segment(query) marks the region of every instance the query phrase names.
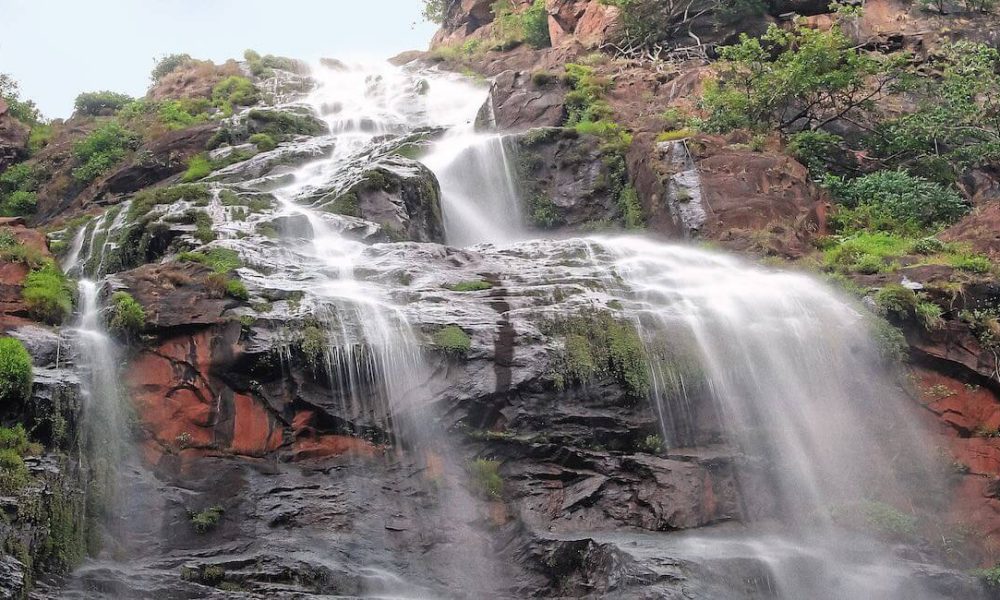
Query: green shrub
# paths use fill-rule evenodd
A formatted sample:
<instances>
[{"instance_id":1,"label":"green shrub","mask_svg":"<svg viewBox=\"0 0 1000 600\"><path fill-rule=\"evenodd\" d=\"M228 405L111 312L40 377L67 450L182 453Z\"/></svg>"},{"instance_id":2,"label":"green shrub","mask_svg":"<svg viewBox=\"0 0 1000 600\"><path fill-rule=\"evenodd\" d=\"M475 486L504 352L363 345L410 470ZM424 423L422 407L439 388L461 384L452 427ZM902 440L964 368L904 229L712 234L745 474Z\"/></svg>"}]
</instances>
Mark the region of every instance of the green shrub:
<instances>
[{"instance_id":1,"label":"green shrub","mask_svg":"<svg viewBox=\"0 0 1000 600\"><path fill-rule=\"evenodd\" d=\"M868 501L863 504L862 509L863 514L869 526L881 535L897 539L910 537L916 533L917 517L907 514L884 502Z\"/></svg>"},{"instance_id":2,"label":"green shrub","mask_svg":"<svg viewBox=\"0 0 1000 600\"><path fill-rule=\"evenodd\" d=\"M239 76L230 76L217 84L212 91L212 103L226 114L231 114L236 106L250 106L257 103L259 98L257 89L249 79Z\"/></svg>"},{"instance_id":3,"label":"green shrub","mask_svg":"<svg viewBox=\"0 0 1000 600\"><path fill-rule=\"evenodd\" d=\"M849 180L838 177L827 177L823 183L832 193L840 205L832 219L836 227L844 231L872 229L910 234L921 233L953 222L969 211L969 207L958 192L922 178L913 176L903 171L880 171Z\"/></svg>"},{"instance_id":4,"label":"green shrub","mask_svg":"<svg viewBox=\"0 0 1000 600\"><path fill-rule=\"evenodd\" d=\"M13 450L19 454L23 455L29 450L30 446L26 430L22 424L18 423L13 428L4 427L0 427L0 449L6 449Z\"/></svg>"},{"instance_id":5,"label":"green shrub","mask_svg":"<svg viewBox=\"0 0 1000 600\"><path fill-rule=\"evenodd\" d=\"M113 333L125 337L135 336L145 328L145 312L143 308L131 295L126 292L119 291L113 294L111 300L111 314L108 324L108 329Z\"/></svg>"},{"instance_id":6,"label":"green shrub","mask_svg":"<svg viewBox=\"0 0 1000 600\"><path fill-rule=\"evenodd\" d=\"M950 257L949 264L956 268L978 274L986 274L990 272L993 267L992 263L988 257L975 255L964 254L960 254Z\"/></svg>"},{"instance_id":7,"label":"green shrub","mask_svg":"<svg viewBox=\"0 0 1000 600\"><path fill-rule=\"evenodd\" d=\"M806 131L797 132L789 136L787 150L794 158L814 172L821 173L827 170L827 162L843 141L841 137L821 130L812 131L807 129Z\"/></svg>"},{"instance_id":8,"label":"green shrub","mask_svg":"<svg viewBox=\"0 0 1000 600\"><path fill-rule=\"evenodd\" d=\"M944 326L943 311L941 307L935 303L928 301L919 301L914 309L915 315L922 325L929 331L939 329Z\"/></svg>"},{"instance_id":9,"label":"green shrub","mask_svg":"<svg viewBox=\"0 0 1000 600\"><path fill-rule=\"evenodd\" d=\"M22 292L22 297L30 314L37 319L52 324L59 324L71 314L73 305L73 289L56 265L50 263L29 273L25 280Z\"/></svg>"},{"instance_id":10,"label":"green shrub","mask_svg":"<svg viewBox=\"0 0 1000 600\"><path fill-rule=\"evenodd\" d=\"M626 228L631 229L637 229L642 228L645 224L643 212L636 189L630 185L626 185L618 195L617 203L622 213L622 218Z\"/></svg>"},{"instance_id":11,"label":"green shrub","mask_svg":"<svg viewBox=\"0 0 1000 600\"><path fill-rule=\"evenodd\" d=\"M189 518L196 532L200 534L207 533L216 527L220 521L224 511L222 507L216 505L196 513L190 513Z\"/></svg>"},{"instance_id":12,"label":"green shrub","mask_svg":"<svg viewBox=\"0 0 1000 600\"><path fill-rule=\"evenodd\" d=\"M442 328L435 332L432 339L432 343L434 347L448 355L461 357L466 355L471 348L471 338L460 328L454 325L450 325Z\"/></svg>"},{"instance_id":13,"label":"green shrub","mask_svg":"<svg viewBox=\"0 0 1000 600\"><path fill-rule=\"evenodd\" d=\"M247 301L249 298L249 294L247 289L243 283L238 280L232 279L227 281L226 286L226 294L238 300Z\"/></svg>"},{"instance_id":14,"label":"green shrub","mask_svg":"<svg viewBox=\"0 0 1000 600\"><path fill-rule=\"evenodd\" d=\"M155 60L155 65L151 73L151 78L155 83L168 74L173 72L181 67L194 62L191 56L187 54L169 54Z\"/></svg>"},{"instance_id":15,"label":"green shrub","mask_svg":"<svg viewBox=\"0 0 1000 600\"><path fill-rule=\"evenodd\" d=\"M167 100L160 103L157 112L160 122L173 130L186 128L207 121L209 117L208 110L211 105L208 100L200 99L182 99L180 100Z\"/></svg>"},{"instance_id":16,"label":"green shrub","mask_svg":"<svg viewBox=\"0 0 1000 600\"><path fill-rule=\"evenodd\" d=\"M658 435L653 434L646 436L640 447L644 452L655 455L662 454L664 450L664 444L662 438Z\"/></svg>"},{"instance_id":17,"label":"green shrub","mask_svg":"<svg viewBox=\"0 0 1000 600\"><path fill-rule=\"evenodd\" d=\"M37 194L32 191L19 190L14 192L4 201L0 211L6 216L23 216L32 214L35 212L37 204Z\"/></svg>"},{"instance_id":18,"label":"green shrub","mask_svg":"<svg viewBox=\"0 0 1000 600\"><path fill-rule=\"evenodd\" d=\"M469 468L470 480L478 494L490 499L498 499L502 496L503 480L499 473L499 461L483 459L476 459L470 463Z\"/></svg>"},{"instance_id":19,"label":"green shrub","mask_svg":"<svg viewBox=\"0 0 1000 600\"><path fill-rule=\"evenodd\" d=\"M88 183L110 170L124 158L130 150L137 148L140 142L140 137L133 132L123 128L117 123L112 121L105 124L74 144L73 153L76 159L81 164L73 172L74 177L81 183Z\"/></svg>"},{"instance_id":20,"label":"green shrub","mask_svg":"<svg viewBox=\"0 0 1000 600\"><path fill-rule=\"evenodd\" d=\"M29 479L29 473L22 457L16 450L6 449L0 449L0 492L7 494L12 494L26 485Z\"/></svg>"},{"instance_id":21,"label":"green shrub","mask_svg":"<svg viewBox=\"0 0 1000 600\"><path fill-rule=\"evenodd\" d=\"M249 141L252 144L256 145L257 149L262 152L266 152L274 149L277 145L273 137L265 133L257 133L250 136Z\"/></svg>"},{"instance_id":22,"label":"green shrub","mask_svg":"<svg viewBox=\"0 0 1000 600\"><path fill-rule=\"evenodd\" d=\"M204 244L210 243L216 239L216 234L213 228L213 219L205 210L198 210L194 212L194 221L196 228L194 237Z\"/></svg>"},{"instance_id":23,"label":"green shrub","mask_svg":"<svg viewBox=\"0 0 1000 600\"><path fill-rule=\"evenodd\" d=\"M452 291L463 292L480 291L492 288L493 286L490 282L482 280L467 280L452 284L448 284L444 287Z\"/></svg>"},{"instance_id":24,"label":"green shrub","mask_svg":"<svg viewBox=\"0 0 1000 600\"><path fill-rule=\"evenodd\" d=\"M880 356L885 363L892 364L906 360L909 347L903 334L900 330L885 319L872 315L870 319L870 333Z\"/></svg>"},{"instance_id":25,"label":"green shrub","mask_svg":"<svg viewBox=\"0 0 1000 600\"><path fill-rule=\"evenodd\" d=\"M535 0L524 11L516 12L511 0L498 0L492 4L491 9L494 15L494 36L500 47L508 47L520 42L524 42L536 48L546 47L551 45L548 27L548 16L544 0Z\"/></svg>"},{"instance_id":26,"label":"green shrub","mask_svg":"<svg viewBox=\"0 0 1000 600\"><path fill-rule=\"evenodd\" d=\"M190 183L197 180L202 179L212 173L213 168L211 163L204 154L199 154L194 156L189 160L187 169L180 180L185 183Z\"/></svg>"},{"instance_id":27,"label":"green shrub","mask_svg":"<svg viewBox=\"0 0 1000 600\"><path fill-rule=\"evenodd\" d=\"M75 101L75 110L79 115L95 116L110 115L115 113L134 100L129 95L108 91L95 92L83 93L78 96Z\"/></svg>"},{"instance_id":28,"label":"green shrub","mask_svg":"<svg viewBox=\"0 0 1000 600\"><path fill-rule=\"evenodd\" d=\"M689 128L681 128L681 129L665 131L657 135L656 142L667 142L685 139L691 137L695 132Z\"/></svg>"},{"instance_id":29,"label":"green shrub","mask_svg":"<svg viewBox=\"0 0 1000 600\"><path fill-rule=\"evenodd\" d=\"M838 244L824 252L824 260L829 266L838 268L845 271L854 271L870 273L882 271L886 266L886 261L906 254L911 247L912 243L909 239L890 233L876 232L874 233L860 233L841 239Z\"/></svg>"},{"instance_id":30,"label":"green shrub","mask_svg":"<svg viewBox=\"0 0 1000 600\"><path fill-rule=\"evenodd\" d=\"M318 135L326 132L326 125L314 118L285 111L273 110L253 109L248 114L248 119L254 133L266 133L276 140L283 139L291 135Z\"/></svg>"},{"instance_id":31,"label":"green shrub","mask_svg":"<svg viewBox=\"0 0 1000 600\"><path fill-rule=\"evenodd\" d=\"M986 569L979 569L974 571L973 574L980 579L987 588L994 591L1000 591L1000 565L994 565L996 566Z\"/></svg>"},{"instance_id":32,"label":"green shrub","mask_svg":"<svg viewBox=\"0 0 1000 600\"><path fill-rule=\"evenodd\" d=\"M441 24L447 15L448 9L452 0L422 0L423 4L422 13L424 19L432 23Z\"/></svg>"},{"instance_id":33,"label":"green shrub","mask_svg":"<svg viewBox=\"0 0 1000 600\"><path fill-rule=\"evenodd\" d=\"M0 339L0 400L4 405L6 411L21 404L30 397L33 377L31 357L21 342L15 338L4 337Z\"/></svg>"},{"instance_id":34,"label":"green shrub","mask_svg":"<svg viewBox=\"0 0 1000 600\"><path fill-rule=\"evenodd\" d=\"M883 314L890 314L905 318L913 314L918 304L918 299L914 291L899 284L888 284L877 292L874 298L876 305Z\"/></svg>"}]
</instances>

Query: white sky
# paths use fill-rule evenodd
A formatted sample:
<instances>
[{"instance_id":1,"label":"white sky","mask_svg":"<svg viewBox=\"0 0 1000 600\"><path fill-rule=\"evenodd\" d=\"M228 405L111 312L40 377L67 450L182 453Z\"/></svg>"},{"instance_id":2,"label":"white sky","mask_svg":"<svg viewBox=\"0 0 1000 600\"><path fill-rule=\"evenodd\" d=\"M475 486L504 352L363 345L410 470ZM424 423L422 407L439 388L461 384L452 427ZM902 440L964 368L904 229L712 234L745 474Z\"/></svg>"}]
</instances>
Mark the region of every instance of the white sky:
<instances>
[{"instance_id":1,"label":"white sky","mask_svg":"<svg viewBox=\"0 0 1000 600\"><path fill-rule=\"evenodd\" d=\"M21 83L22 96L35 100L47 118L69 117L74 99L79 92L107 89L138 96L146 92L154 57L176 52L221 62L228 58L241 59L244 49L310 60L320 58L361 56L386 58L405 50L426 48L436 27L420 19L421 0L0 0L0 72L8 73Z\"/></svg>"}]
</instances>

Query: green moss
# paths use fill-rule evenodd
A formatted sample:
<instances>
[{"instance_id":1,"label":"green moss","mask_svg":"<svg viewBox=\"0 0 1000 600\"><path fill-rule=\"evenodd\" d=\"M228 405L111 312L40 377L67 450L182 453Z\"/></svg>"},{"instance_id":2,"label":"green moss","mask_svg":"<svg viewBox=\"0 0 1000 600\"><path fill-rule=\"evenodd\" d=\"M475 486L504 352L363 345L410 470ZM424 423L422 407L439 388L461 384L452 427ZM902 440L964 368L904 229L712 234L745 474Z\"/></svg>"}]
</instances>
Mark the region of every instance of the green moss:
<instances>
[{"instance_id":1,"label":"green moss","mask_svg":"<svg viewBox=\"0 0 1000 600\"><path fill-rule=\"evenodd\" d=\"M471 340L468 335L458 326L450 325L442 328L435 332L432 338L432 343L435 348L448 355L462 357L466 355L471 348Z\"/></svg>"},{"instance_id":2,"label":"green moss","mask_svg":"<svg viewBox=\"0 0 1000 600\"><path fill-rule=\"evenodd\" d=\"M308 365L313 371L317 371L322 366L329 347L329 343L325 332L318 327L311 325L304 328L302 337L299 343L299 347Z\"/></svg>"},{"instance_id":3,"label":"green moss","mask_svg":"<svg viewBox=\"0 0 1000 600\"><path fill-rule=\"evenodd\" d=\"M445 287L451 291L462 292L467 292L487 290L492 288L493 286L490 282L482 280L467 280L445 285Z\"/></svg>"},{"instance_id":4,"label":"green moss","mask_svg":"<svg viewBox=\"0 0 1000 600\"><path fill-rule=\"evenodd\" d=\"M25 486L29 480L29 474L22 456L15 450L3 447L0 451L0 492L6 495L10 495Z\"/></svg>"},{"instance_id":5,"label":"green moss","mask_svg":"<svg viewBox=\"0 0 1000 600\"><path fill-rule=\"evenodd\" d=\"M113 294L111 300L111 315L107 325L110 332L123 337L132 337L139 334L144 328L146 323L144 309L129 293L120 291Z\"/></svg>"},{"instance_id":6,"label":"green moss","mask_svg":"<svg viewBox=\"0 0 1000 600\"><path fill-rule=\"evenodd\" d=\"M642 228L645 223L643 212L636 190L633 186L627 185L622 190L618 197L618 204L622 214L622 219L627 229L635 229Z\"/></svg>"},{"instance_id":7,"label":"green moss","mask_svg":"<svg viewBox=\"0 0 1000 600\"><path fill-rule=\"evenodd\" d=\"M326 211L336 214L355 217L361 217L359 202L356 194L352 191L340 195L331 203L326 207Z\"/></svg>"},{"instance_id":8,"label":"green moss","mask_svg":"<svg viewBox=\"0 0 1000 600\"><path fill-rule=\"evenodd\" d=\"M169 205L184 200L192 203L211 198L211 193L207 185L201 184L181 184L170 187L141 190L134 196L126 217L127 221L134 222L149 213L152 208L158 205Z\"/></svg>"},{"instance_id":9,"label":"green moss","mask_svg":"<svg viewBox=\"0 0 1000 600\"><path fill-rule=\"evenodd\" d=\"M659 134L656 139L657 142L667 142L685 139L692 136L695 132L689 128L683 128L681 129L665 131Z\"/></svg>"},{"instance_id":10,"label":"green moss","mask_svg":"<svg viewBox=\"0 0 1000 600\"><path fill-rule=\"evenodd\" d=\"M905 513L886 503L874 501L869 501L862 504L862 512L870 528L884 537L903 539L913 536L916 532L917 518L913 515Z\"/></svg>"},{"instance_id":11,"label":"green moss","mask_svg":"<svg viewBox=\"0 0 1000 600\"><path fill-rule=\"evenodd\" d=\"M219 523L225 510L220 506L216 505L196 513L190 513L189 516L191 523L197 533L204 534L214 529Z\"/></svg>"},{"instance_id":12,"label":"green moss","mask_svg":"<svg viewBox=\"0 0 1000 600\"><path fill-rule=\"evenodd\" d=\"M33 377L32 370L32 359L20 340L10 337L2 337L0 341L0 400L3 404L5 410L9 411L20 405L30 397Z\"/></svg>"},{"instance_id":13,"label":"green moss","mask_svg":"<svg viewBox=\"0 0 1000 600\"><path fill-rule=\"evenodd\" d=\"M644 346L632 321L617 318L607 311L588 311L578 315L558 319L547 324L544 331L551 335L561 335L563 339L563 352L554 362L554 378L557 383L582 384L598 376L607 376L616 380L630 398L644 398L649 392L649 361Z\"/></svg>"},{"instance_id":14,"label":"green moss","mask_svg":"<svg viewBox=\"0 0 1000 600\"><path fill-rule=\"evenodd\" d=\"M254 109L249 112L248 117L254 133L264 133L276 140L282 139L294 135L308 135L313 136L323 134L326 130L326 125L314 118L285 111Z\"/></svg>"},{"instance_id":15,"label":"green moss","mask_svg":"<svg viewBox=\"0 0 1000 600\"><path fill-rule=\"evenodd\" d=\"M22 297L30 314L37 319L52 324L59 324L71 314L73 305L73 289L65 277L54 263L50 263L29 273L25 280L22 292Z\"/></svg>"},{"instance_id":16,"label":"green moss","mask_svg":"<svg viewBox=\"0 0 1000 600\"><path fill-rule=\"evenodd\" d=\"M489 499L497 499L501 497L503 486L503 480L499 473L499 461L483 459L476 459L470 463L468 469L471 483L478 494Z\"/></svg>"}]
</instances>

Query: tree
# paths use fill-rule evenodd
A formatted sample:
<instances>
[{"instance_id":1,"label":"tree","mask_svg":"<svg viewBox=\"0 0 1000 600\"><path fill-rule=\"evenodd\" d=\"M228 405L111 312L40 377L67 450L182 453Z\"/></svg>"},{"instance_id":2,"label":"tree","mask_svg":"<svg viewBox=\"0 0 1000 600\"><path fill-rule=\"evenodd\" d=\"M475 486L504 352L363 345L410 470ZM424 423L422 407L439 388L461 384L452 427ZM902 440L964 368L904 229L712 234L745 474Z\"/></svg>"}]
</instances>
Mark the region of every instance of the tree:
<instances>
[{"instance_id":1,"label":"tree","mask_svg":"<svg viewBox=\"0 0 1000 600\"><path fill-rule=\"evenodd\" d=\"M814 30L797 22L791 30L785 30L772 24L761 38L753 38L743 34L737 44L719 48L720 61L717 78L706 85L703 104L709 114L707 128L718 132L741 128L764 131L777 128L785 132L820 129L838 120L851 120L860 113L871 111L901 73L902 56L886 57L857 50L837 25L826 31Z\"/></svg>"},{"instance_id":2,"label":"tree","mask_svg":"<svg viewBox=\"0 0 1000 600\"><path fill-rule=\"evenodd\" d=\"M8 74L0 73L0 98L7 102L10 114L15 118L28 125L36 125L42 121L42 117L34 102L30 100L22 100L20 97L20 91L19 84Z\"/></svg>"},{"instance_id":3,"label":"tree","mask_svg":"<svg viewBox=\"0 0 1000 600\"><path fill-rule=\"evenodd\" d=\"M434 23L441 24L445 19L453 0L423 0L422 16L428 21Z\"/></svg>"}]
</instances>

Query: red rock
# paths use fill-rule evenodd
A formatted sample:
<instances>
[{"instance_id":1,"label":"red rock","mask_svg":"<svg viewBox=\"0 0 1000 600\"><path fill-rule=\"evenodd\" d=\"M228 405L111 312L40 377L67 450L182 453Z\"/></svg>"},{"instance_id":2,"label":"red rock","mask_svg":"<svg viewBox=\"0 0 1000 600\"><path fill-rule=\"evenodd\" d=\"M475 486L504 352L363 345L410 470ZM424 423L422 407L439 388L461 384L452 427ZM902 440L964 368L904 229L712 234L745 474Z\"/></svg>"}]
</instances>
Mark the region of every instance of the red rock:
<instances>
[{"instance_id":1,"label":"red rock","mask_svg":"<svg viewBox=\"0 0 1000 600\"><path fill-rule=\"evenodd\" d=\"M236 393L233 400L235 411L231 447L232 451L244 455L261 456L280 447L283 440L283 429L263 406L252 397L242 394Z\"/></svg>"},{"instance_id":2,"label":"red rock","mask_svg":"<svg viewBox=\"0 0 1000 600\"><path fill-rule=\"evenodd\" d=\"M348 454L366 457L372 457L379 453L378 447L369 442L355 437L327 434L296 439L292 446L292 461L323 458Z\"/></svg>"}]
</instances>

